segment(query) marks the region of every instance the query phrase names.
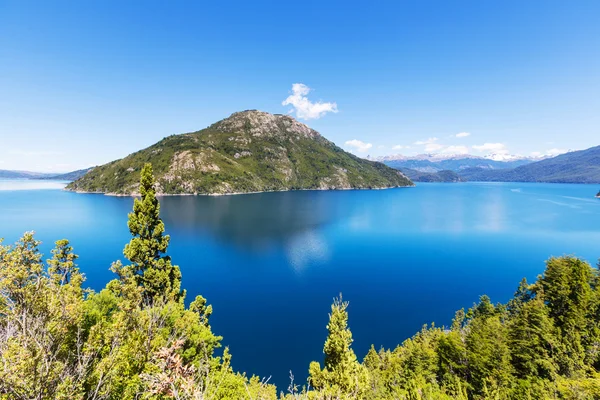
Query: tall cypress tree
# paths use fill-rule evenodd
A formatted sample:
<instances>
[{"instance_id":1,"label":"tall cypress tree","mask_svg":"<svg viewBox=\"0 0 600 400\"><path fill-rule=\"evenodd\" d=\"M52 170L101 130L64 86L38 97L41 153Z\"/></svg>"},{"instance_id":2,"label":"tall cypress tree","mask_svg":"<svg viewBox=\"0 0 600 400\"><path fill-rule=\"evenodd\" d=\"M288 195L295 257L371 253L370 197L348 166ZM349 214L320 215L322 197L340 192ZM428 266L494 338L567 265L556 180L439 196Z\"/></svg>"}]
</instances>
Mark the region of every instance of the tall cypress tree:
<instances>
[{"instance_id":1,"label":"tall cypress tree","mask_svg":"<svg viewBox=\"0 0 600 400\"><path fill-rule=\"evenodd\" d=\"M140 188L140 198L134 199L133 212L129 213L128 227L133 237L125 247L124 252L125 257L132 263L129 267L136 280L137 284L141 287L143 300L147 304L151 304L158 298L177 300L183 298L180 287L181 279L180 267L172 265L170 257L165 255L170 239L169 235L164 234L165 229L164 224L160 218L160 205L156 197L155 181L150 163L146 163L141 171Z\"/></svg>"},{"instance_id":2,"label":"tall cypress tree","mask_svg":"<svg viewBox=\"0 0 600 400\"><path fill-rule=\"evenodd\" d=\"M318 389L332 388L345 394L356 393L365 389L366 379L363 368L358 362L355 354L351 347L353 341L351 332L348 326L348 311L347 313L348 302L343 302L341 294L338 298L334 299L329 316L329 321L327 328L329 333L324 345L324 351L325 357L323 370L320 369L320 365L316 362L312 362L309 368L310 380L312 386Z\"/></svg>"},{"instance_id":3,"label":"tall cypress tree","mask_svg":"<svg viewBox=\"0 0 600 400\"><path fill-rule=\"evenodd\" d=\"M329 334L324 346L325 361L324 359L325 368L330 371L342 370L356 361L356 357L351 347L353 341L351 332L348 326L348 314L346 310L348 306L348 302L344 302L340 294L339 298L334 299L331 309L330 319L327 327Z\"/></svg>"}]
</instances>

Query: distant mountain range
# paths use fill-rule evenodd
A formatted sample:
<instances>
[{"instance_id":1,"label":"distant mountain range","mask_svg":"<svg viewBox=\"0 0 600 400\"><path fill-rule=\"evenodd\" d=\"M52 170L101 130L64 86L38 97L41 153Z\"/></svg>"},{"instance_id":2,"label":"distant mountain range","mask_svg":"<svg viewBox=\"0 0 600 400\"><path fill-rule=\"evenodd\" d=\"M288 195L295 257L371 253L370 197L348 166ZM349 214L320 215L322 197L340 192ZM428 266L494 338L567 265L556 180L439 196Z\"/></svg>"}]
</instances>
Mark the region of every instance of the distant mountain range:
<instances>
[{"instance_id":1,"label":"distant mountain range","mask_svg":"<svg viewBox=\"0 0 600 400\"><path fill-rule=\"evenodd\" d=\"M310 189L390 188L413 185L412 181L400 172L381 163L363 159L346 152L306 125L288 115L272 114L255 110L249 110L235 113L201 131L170 136L147 148L94 169L67 186L68 190L129 195L137 193L139 185L139 174L145 162L152 162L157 182L157 193L162 194L221 194Z\"/></svg>"},{"instance_id":2,"label":"distant mountain range","mask_svg":"<svg viewBox=\"0 0 600 400\"><path fill-rule=\"evenodd\" d=\"M403 171L415 181L428 182L432 179L441 179L433 181L485 181L508 182L537 182L560 183L600 183L600 145L589 149L578 151L573 151L550 158L539 159L529 158L514 159L509 161L498 161L482 157L466 156L456 156L444 157L423 155L414 157L393 157L381 158L385 164ZM446 174L432 176L416 174L409 169L424 173L434 174L447 170L455 172L458 176L459 180L454 176Z\"/></svg>"},{"instance_id":3,"label":"distant mountain range","mask_svg":"<svg viewBox=\"0 0 600 400\"><path fill-rule=\"evenodd\" d=\"M449 155L427 154L422 154L415 156L406 156L398 155L379 157L374 160L382 162L391 167L399 169L411 169L423 172L433 173L446 170L457 172L468 168L495 169L502 169L513 168L541 160L541 158L525 157L503 155L504 161L494 154L484 157L468 155Z\"/></svg>"},{"instance_id":4,"label":"distant mountain range","mask_svg":"<svg viewBox=\"0 0 600 400\"><path fill-rule=\"evenodd\" d=\"M574 151L551 158L532 163L511 169L491 170L485 170L478 168L472 168L464 170L460 172L461 176L470 181L529 182L570 183L600 183L600 145L589 149L578 151Z\"/></svg>"},{"instance_id":5,"label":"distant mountain range","mask_svg":"<svg viewBox=\"0 0 600 400\"><path fill-rule=\"evenodd\" d=\"M58 174L54 173L44 173L25 171L0 170L0 179L27 179L50 180L55 180L72 181L78 179L84 175L93 168L89 168L65 173Z\"/></svg>"},{"instance_id":6,"label":"distant mountain range","mask_svg":"<svg viewBox=\"0 0 600 400\"><path fill-rule=\"evenodd\" d=\"M25 171L7 170L0 170L0 179L43 179L46 177L52 176L53 174L40 173L36 172Z\"/></svg>"}]
</instances>

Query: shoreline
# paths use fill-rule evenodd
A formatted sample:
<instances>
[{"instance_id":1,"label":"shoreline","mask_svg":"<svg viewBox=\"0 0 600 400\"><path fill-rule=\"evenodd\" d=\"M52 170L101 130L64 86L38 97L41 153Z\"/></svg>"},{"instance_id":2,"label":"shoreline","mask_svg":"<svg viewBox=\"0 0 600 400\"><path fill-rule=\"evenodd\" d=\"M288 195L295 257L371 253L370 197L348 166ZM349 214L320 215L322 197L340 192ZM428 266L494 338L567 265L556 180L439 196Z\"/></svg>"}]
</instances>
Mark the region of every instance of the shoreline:
<instances>
[{"instance_id":1,"label":"shoreline","mask_svg":"<svg viewBox=\"0 0 600 400\"><path fill-rule=\"evenodd\" d=\"M395 186L371 188L333 188L321 189L317 188L305 189L293 189L273 190L246 192L216 193L180 193L176 194L160 193L162 194L156 193L156 197L187 196L206 196L219 197L224 196L245 195L267 193L292 192L297 191L339 191L362 190L381 190L403 188L412 188L416 187L416 184L407 186ZM117 197L140 197L139 193L124 194L114 193L96 192L77 190L70 190L65 187L63 190L74 193L83 194L94 194Z\"/></svg>"}]
</instances>

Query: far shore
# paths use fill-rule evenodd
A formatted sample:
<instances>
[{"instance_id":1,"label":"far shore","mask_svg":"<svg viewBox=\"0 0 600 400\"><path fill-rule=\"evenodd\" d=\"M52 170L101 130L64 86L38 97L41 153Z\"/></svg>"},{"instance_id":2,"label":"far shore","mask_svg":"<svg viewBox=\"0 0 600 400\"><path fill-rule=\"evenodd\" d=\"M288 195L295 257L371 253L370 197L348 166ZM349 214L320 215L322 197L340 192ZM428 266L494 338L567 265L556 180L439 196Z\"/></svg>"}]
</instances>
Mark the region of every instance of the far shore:
<instances>
[{"instance_id":1,"label":"far shore","mask_svg":"<svg viewBox=\"0 0 600 400\"><path fill-rule=\"evenodd\" d=\"M413 184L408 186L396 186L376 188L348 188L304 189L294 189L272 190L264 191L242 192L218 193L181 193L177 194L159 193L156 194L157 197L186 196L211 196L215 197L222 196L245 195L253 194L286 192L303 191L337 191L360 190L380 190L402 188L411 188L417 186ZM75 190L71 190L64 188L63 190L81 194L101 194L106 196L121 197L139 197L140 193L123 194L98 192Z\"/></svg>"}]
</instances>

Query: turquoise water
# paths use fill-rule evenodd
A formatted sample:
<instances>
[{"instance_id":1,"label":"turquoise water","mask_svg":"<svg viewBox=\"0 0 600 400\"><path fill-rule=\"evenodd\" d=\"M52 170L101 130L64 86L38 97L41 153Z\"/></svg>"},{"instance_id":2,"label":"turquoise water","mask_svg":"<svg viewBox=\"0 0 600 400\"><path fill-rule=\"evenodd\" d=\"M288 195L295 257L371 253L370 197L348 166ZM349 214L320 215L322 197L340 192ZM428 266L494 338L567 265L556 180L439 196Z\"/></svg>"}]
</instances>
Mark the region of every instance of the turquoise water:
<instances>
[{"instance_id":1,"label":"turquoise water","mask_svg":"<svg viewBox=\"0 0 600 400\"><path fill-rule=\"evenodd\" d=\"M350 321L356 353L361 359L371 345L394 347L428 323L449 324L455 310L472 305L481 294L489 294L494 302L508 300L522 276L532 280L544 270L544 260L552 255L575 254L595 263L600 254L600 200L594 198L600 188L595 185L464 183L458 184L421 184L414 188L366 191L309 191L217 197L162 197L162 216L171 238L170 256L182 268L183 284L191 298L202 293L215 308L211 324L231 350L235 368L268 377L284 389L291 369L299 382L305 378L310 360L321 360L327 316L332 298L341 292L350 303ZM107 270L111 262L122 257L122 248L129 239L126 220L133 199L66 192L44 182L45 191L14 182L0 186L0 236L13 243L25 230L35 230L47 254L54 239L69 238L80 256L79 263L91 288L99 289L114 276Z\"/></svg>"}]
</instances>

